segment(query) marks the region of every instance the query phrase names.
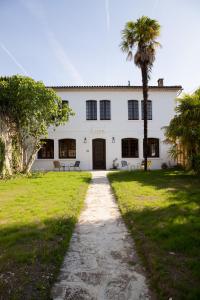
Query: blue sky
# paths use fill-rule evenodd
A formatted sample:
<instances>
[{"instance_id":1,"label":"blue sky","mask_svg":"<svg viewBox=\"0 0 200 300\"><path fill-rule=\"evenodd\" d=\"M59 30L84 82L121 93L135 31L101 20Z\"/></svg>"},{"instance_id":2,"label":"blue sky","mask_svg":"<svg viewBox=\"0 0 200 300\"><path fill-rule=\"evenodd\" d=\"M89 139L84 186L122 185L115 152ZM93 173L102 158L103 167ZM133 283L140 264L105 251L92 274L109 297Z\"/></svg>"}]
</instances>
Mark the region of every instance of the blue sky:
<instances>
[{"instance_id":1,"label":"blue sky","mask_svg":"<svg viewBox=\"0 0 200 300\"><path fill-rule=\"evenodd\" d=\"M129 79L132 85L141 85L141 79L140 70L134 66L133 62L127 62L125 55L121 51L119 47L121 36L121 31L127 21L136 19L144 15L157 19L162 26L160 40L162 48L158 50L155 64L151 76L150 84L157 84L157 78L164 78L166 85L181 84L187 92L191 92L200 85L200 0L194 0L60 0L0 0L0 66L1 75L21 74L30 76L36 80L41 80L47 85L101 85L118 84L126 85Z\"/></svg>"}]
</instances>

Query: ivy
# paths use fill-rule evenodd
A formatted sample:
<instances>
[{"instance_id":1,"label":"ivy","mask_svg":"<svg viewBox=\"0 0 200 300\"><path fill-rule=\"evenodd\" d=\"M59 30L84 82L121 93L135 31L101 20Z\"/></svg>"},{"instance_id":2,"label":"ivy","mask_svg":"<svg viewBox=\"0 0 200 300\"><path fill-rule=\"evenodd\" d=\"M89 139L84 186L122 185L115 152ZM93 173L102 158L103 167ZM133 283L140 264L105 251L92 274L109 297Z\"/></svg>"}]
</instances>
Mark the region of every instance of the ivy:
<instances>
[{"instance_id":1,"label":"ivy","mask_svg":"<svg viewBox=\"0 0 200 300\"><path fill-rule=\"evenodd\" d=\"M2 173L3 167L5 159L5 145L1 139L0 140L0 176Z\"/></svg>"}]
</instances>

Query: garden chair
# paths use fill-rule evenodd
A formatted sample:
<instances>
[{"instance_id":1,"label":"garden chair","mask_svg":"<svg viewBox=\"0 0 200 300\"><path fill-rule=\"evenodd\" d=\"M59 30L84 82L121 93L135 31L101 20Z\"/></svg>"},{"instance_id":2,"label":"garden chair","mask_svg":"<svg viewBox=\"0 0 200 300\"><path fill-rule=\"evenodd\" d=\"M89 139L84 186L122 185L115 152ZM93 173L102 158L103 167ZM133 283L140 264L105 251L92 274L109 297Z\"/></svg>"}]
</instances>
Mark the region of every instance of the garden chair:
<instances>
[{"instance_id":1,"label":"garden chair","mask_svg":"<svg viewBox=\"0 0 200 300\"><path fill-rule=\"evenodd\" d=\"M66 164L62 163L59 162L61 161L55 160L53 161L54 169L58 169L60 171L63 167L63 171L65 171L65 168L68 167Z\"/></svg>"},{"instance_id":2,"label":"garden chair","mask_svg":"<svg viewBox=\"0 0 200 300\"><path fill-rule=\"evenodd\" d=\"M128 165L127 161L122 160L121 163L121 168L124 169L122 168L129 169L129 163Z\"/></svg>"},{"instance_id":3,"label":"garden chair","mask_svg":"<svg viewBox=\"0 0 200 300\"><path fill-rule=\"evenodd\" d=\"M75 163L70 165L69 167L69 171L71 168L74 168L74 170L77 169L81 170L80 167L80 161L75 161Z\"/></svg>"}]
</instances>

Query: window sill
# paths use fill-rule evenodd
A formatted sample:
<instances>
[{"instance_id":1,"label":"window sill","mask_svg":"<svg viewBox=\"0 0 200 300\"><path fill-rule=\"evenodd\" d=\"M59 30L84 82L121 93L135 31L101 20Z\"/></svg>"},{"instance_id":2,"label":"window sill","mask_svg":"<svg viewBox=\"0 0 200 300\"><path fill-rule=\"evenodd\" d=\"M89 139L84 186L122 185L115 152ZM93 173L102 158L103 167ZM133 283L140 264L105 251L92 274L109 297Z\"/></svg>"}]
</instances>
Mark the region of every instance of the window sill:
<instances>
[{"instance_id":1,"label":"window sill","mask_svg":"<svg viewBox=\"0 0 200 300\"><path fill-rule=\"evenodd\" d=\"M73 158L59 158L57 159L62 161L65 160L75 160L76 158L77 157Z\"/></svg>"},{"instance_id":2,"label":"window sill","mask_svg":"<svg viewBox=\"0 0 200 300\"><path fill-rule=\"evenodd\" d=\"M54 158L37 158L35 159L40 161L43 160L47 161L48 160L54 160Z\"/></svg>"},{"instance_id":3,"label":"window sill","mask_svg":"<svg viewBox=\"0 0 200 300\"><path fill-rule=\"evenodd\" d=\"M139 159L139 157L122 157L120 158L125 160L126 159Z\"/></svg>"},{"instance_id":4,"label":"window sill","mask_svg":"<svg viewBox=\"0 0 200 300\"><path fill-rule=\"evenodd\" d=\"M147 160L158 160L162 158L159 157L148 157ZM144 158L143 159L144 161Z\"/></svg>"}]
</instances>

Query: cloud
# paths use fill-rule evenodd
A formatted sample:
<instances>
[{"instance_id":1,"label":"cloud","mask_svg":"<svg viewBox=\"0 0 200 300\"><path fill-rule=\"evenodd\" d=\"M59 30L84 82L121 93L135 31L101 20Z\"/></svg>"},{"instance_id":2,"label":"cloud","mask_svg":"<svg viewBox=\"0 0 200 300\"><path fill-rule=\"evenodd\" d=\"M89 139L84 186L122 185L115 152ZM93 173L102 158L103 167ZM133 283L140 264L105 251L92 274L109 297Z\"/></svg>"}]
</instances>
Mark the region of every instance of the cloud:
<instances>
[{"instance_id":1,"label":"cloud","mask_svg":"<svg viewBox=\"0 0 200 300\"><path fill-rule=\"evenodd\" d=\"M16 58L8 49L5 45L1 43L0 46L2 49L11 59L22 71L24 74L28 76L28 73L25 69L19 62Z\"/></svg>"},{"instance_id":2,"label":"cloud","mask_svg":"<svg viewBox=\"0 0 200 300\"><path fill-rule=\"evenodd\" d=\"M21 2L37 20L39 20L40 24L42 25L43 31L46 36L50 46L57 60L62 67L71 77L77 84L81 84L84 85L84 82L79 72L70 59L66 51L60 42L59 42L54 33L49 27L45 12L41 2L40 2L36 0L32 1L33 0L21 0Z\"/></svg>"},{"instance_id":3,"label":"cloud","mask_svg":"<svg viewBox=\"0 0 200 300\"><path fill-rule=\"evenodd\" d=\"M110 15L109 4L109 0L105 0L105 5L106 19L106 24L107 30L109 33L110 29Z\"/></svg>"}]
</instances>

